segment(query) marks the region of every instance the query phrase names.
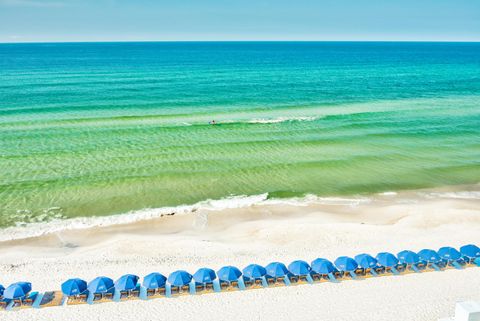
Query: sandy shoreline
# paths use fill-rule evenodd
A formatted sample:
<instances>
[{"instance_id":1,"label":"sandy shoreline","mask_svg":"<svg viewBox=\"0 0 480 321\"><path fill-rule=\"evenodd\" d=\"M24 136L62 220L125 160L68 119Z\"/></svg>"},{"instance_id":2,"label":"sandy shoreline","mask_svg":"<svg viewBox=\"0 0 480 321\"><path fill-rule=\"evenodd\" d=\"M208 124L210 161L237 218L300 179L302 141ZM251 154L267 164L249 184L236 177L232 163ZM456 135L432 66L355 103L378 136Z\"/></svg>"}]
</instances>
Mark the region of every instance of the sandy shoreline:
<instances>
[{"instance_id":1,"label":"sandy shoreline","mask_svg":"<svg viewBox=\"0 0 480 321\"><path fill-rule=\"evenodd\" d=\"M250 263L266 264L275 260L287 263L295 259L313 260L318 257L334 259L341 255L353 255L363 252L374 254L387 250L395 253L404 249L418 250L425 247L436 249L446 245L458 247L468 243L480 244L480 203L477 197L459 197L467 192L458 191L440 191L430 192L419 198L419 192L406 192L393 195L380 195L367 202L327 204L289 205L270 204L218 211L198 211L189 215L169 216L130 224L65 231L39 237L5 242L0 242L0 283L5 285L15 281L26 280L33 282L34 290L41 291L58 289L62 281L69 277L78 277L89 280L98 275L105 275L115 279L126 272L143 276L155 270L167 274L177 269L185 269L193 273L199 267L206 266L216 269L229 264L242 268ZM337 284L321 284L171 299L162 299L154 301L44 309L2 314L2 320L22 320L28 318L36 320L101 320L122 315L126 319L155 320L168 320L175 316L181 319L205 320L206 314L209 319L275 320L432 320L452 314L454 302L461 299L480 299L480 269L472 268L459 271L449 271L344 282ZM470 188L468 192L477 192L478 185Z\"/></svg>"}]
</instances>

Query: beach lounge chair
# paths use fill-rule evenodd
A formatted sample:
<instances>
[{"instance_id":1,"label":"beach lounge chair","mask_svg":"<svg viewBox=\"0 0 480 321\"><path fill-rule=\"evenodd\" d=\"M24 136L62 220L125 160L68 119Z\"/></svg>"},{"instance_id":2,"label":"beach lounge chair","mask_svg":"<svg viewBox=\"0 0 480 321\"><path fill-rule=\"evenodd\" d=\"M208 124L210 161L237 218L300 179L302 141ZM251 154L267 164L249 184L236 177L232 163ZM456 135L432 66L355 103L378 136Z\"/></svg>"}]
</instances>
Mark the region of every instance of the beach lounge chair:
<instances>
[{"instance_id":1,"label":"beach lounge chair","mask_svg":"<svg viewBox=\"0 0 480 321\"><path fill-rule=\"evenodd\" d=\"M313 281L316 282L321 282L323 279L323 275L315 272L312 272L311 275Z\"/></svg>"},{"instance_id":2,"label":"beach lounge chair","mask_svg":"<svg viewBox=\"0 0 480 321\"><path fill-rule=\"evenodd\" d=\"M58 306L62 305L63 299L63 297L62 292L58 291L51 291L43 293L43 294L40 299L35 301L34 306L36 308L41 308L54 306Z\"/></svg>"},{"instance_id":3,"label":"beach lounge chair","mask_svg":"<svg viewBox=\"0 0 480 321\"><path fill-rule=\"evenodd\" d=\"M88 299L88 292L82 294L71 296L67 296L67 297L66 301L67 305L71 305L86 304Z\"/></svg>"}]
</instances>

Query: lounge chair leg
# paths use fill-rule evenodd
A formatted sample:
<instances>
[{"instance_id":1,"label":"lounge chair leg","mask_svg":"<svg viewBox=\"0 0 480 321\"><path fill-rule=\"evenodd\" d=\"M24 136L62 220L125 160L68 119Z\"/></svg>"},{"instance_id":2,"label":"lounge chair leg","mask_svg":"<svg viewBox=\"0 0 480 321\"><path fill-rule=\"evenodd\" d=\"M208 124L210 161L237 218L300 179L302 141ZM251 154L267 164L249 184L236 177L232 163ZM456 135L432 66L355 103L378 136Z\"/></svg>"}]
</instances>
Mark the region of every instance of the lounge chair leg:
<instances>
[{"instance_id":1,"label":"lounge chair leg","mask_svg":"<svg viewBox=\"0 0 480 321\"><path fill-rule=\"evenodd\" d=\"M120 291L116 290L114 292L113 300L114 302L118 302L120 301L121 293Z\"/></svg>"},{"instance_id":2,"label":"lounge chair leg","mask_svg":"<svg viewBox=\"0 0 480 321\"><path fill-rule=\"evenodd\" d=\"M240 290L245 290L245 285L243 277L240 277L238 280L238 285Z\"/></svg>"},{"instance_id":3,"label":"lounge chair leg","mask_svg":"<svg viewBox=\"0 0 480 321\"><path fill-rule=\"evenodd\" d=\"M139 298L143 300L147 300L147 289L144 287L142 286L140 287Z\"/></svg>"},{"instance_id":4,"label":"lounge chair leg","mask_svg":"<svg viewBox=\"0 0 480 321\"><path fill-rule=\"evenodd\" d=\"M314 284L313 279L309 273L306 277L306 278L308 282L308 283L313 284L313 282Z\"/></svg>"},{"instance_id":5,"label":"lounge chair leg","mask_svg":"<svg viewBox=\"0 0 480 321\"><path fill-rule=\"evenodd\" d=\"M328 277L331 282L338 282L338 281L334 276L332 273L328 273Z\"/></svg>"},{"instance_id":6,"label":"lounge chair leg","mask_svg":"<svg viewBox=\"0 0 480 321\"><path fill-rule=\"evenodd\" d=\"M36 309L40 308L40 304L44 295L45 294L38 294L35 299L32 305L33 308L38 308Z\"/></svg>"},{"instance_id":7,"label":"lounge chair leg","mask_svg":"<svg viewBox=\"0 0 480 321\"><path fill-rule=\"evenodd\" d=\"M93 304L94 300L94 295L93 293L89 293L88 297L87 298L87 303L89 304Z\"/></svg>"},{"instance_id":8,"label":"lounge chair leg","mask_svg":"<svg viewBox=\"0 0 480 321\"><path fill-rule=\"evenodd\" d=\"M12 310L14 303L13 299L12 301L10 301L6 307L7 312L8 311Z\"/></svg>"},{"instance_id":9,"label":"lounge chair leg","mask_svg":"<svg viewBox=\"0 0 480 321\"><path fill-rule=\"evenodd\" d=\"M220 292L221 290L219 280L214 280L213 285L214 292Z\"/></svg>"},{"instance_id":10,"label":"lounge chair leg","mask_svg":"<svg viewBox=\"0 0 480 321\"><path fill-rule=\"evenodd\" d=\"M475 264L479 267L480 267L480 258L476 258L473 262Z\"/></svg>"},{"instance_id":11,"label":"lounge chair leg","mask_svg":"<svg viewBox=\"0 0 480 321\"><path fill-rule=\"evenodd\" d=\"M171 298L172 296L171 290L171 286L172 285L168 284L166 286L166 297Z\"/></svg>"},{"instance_id":12,"label":"lounge chair leg","mask_svg":"<svg viewBox=\"0 0 480 321\"><path fill-rule=\"evenodd\" d=\"M265 277L262 277L261 281L262 279L262 286L264 287L268 287L268 283Z\"/></svg>"},{"instance_id":13,"label":"lounge chair leg","mask_svg":"<svg viewBox=\"0 0 480 321\"><path fill-rule=\"evenodd\" d=\"M192 281L189 285L189 292L191 295L195 295L196 293L196 286L194 281Z\"/></svg>"}]
</instances>

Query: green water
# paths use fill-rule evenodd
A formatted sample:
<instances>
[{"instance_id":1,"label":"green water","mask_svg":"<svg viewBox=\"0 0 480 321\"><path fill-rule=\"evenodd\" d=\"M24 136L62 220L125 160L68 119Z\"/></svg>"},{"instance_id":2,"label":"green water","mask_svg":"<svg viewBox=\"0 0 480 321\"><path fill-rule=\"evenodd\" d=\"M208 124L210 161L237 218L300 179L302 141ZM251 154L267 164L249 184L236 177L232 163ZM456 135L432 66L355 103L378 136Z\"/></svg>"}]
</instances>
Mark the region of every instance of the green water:
<instances>
[{"instance_id":1,"label":"green water","mask_svg":"<svg viewBox=\"0 0 480 321\"><path fill-rule=\"evenodd\" d=\"M357 43L125 43L121 44L62 44L0 45L0 226L80 216L109 215L147 208L191 204L208 199L218 199L233 195L254 195L268 192L270 197L292 197L311 193L319 195L347 195L480 182L480 44ZM207 124L214 118L218 125Z\"/></svg>"}]
</instances>

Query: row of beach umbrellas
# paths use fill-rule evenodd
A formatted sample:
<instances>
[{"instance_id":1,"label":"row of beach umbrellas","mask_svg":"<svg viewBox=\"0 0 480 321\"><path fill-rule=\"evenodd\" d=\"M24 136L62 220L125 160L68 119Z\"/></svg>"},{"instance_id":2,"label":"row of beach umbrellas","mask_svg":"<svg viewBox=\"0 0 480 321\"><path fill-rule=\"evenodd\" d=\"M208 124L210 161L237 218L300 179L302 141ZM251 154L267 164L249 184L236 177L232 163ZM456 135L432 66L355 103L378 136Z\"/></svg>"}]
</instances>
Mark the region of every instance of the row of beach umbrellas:
<instances>
[{"instance_id":1,"label":"row of beach umbrellas","mask_svg":"<svg viewBox=\"0 0 480 321\"><path fill-rule=\"evenodd\" d=\"M470 261L480 257L480 248L475 245L471 244L463 246L458 250L452 247L443 247L436 251L429 249L423 249L417 253L407 250L399 252L396 256L388 252L381 252L374 257L366 253L359 254L353 258L346 256L339 257L333 262L323 258L317 258L310 263L300 260L293 261L287 266L280 262L272 262L264 267L257 264L251 264L241 270L234 266L224 266L216 272L208 267L201 268L192 275L186 271L179 270L172 273L167 277L157 272L151 273L144 277L142 284L144 288L153 290L165 287L167 283L171 286L183 286L194 282L200 284L212 283L217 280L224 282L231 282L239 280L242 276L247 279L276 278L292 275L297 276L305 276L314 273L326 275L337 272L352 273L358 269L394 268L400 264L414 266L420 263L434 264L442 262L453 263L466 260ZM62 292L68 296L74 296L86 293L111 293L115 291L131 291L140 288L138 275L126 274L114 282L111 278L100 276L88 283L81 279L76 278L70 279L63 283L61 287ZM24 298L32 289L31 283L25 282L16 282L5 289L0 284L0 297L7 299L15 299Z\"/></svg>"}]
</instances>

